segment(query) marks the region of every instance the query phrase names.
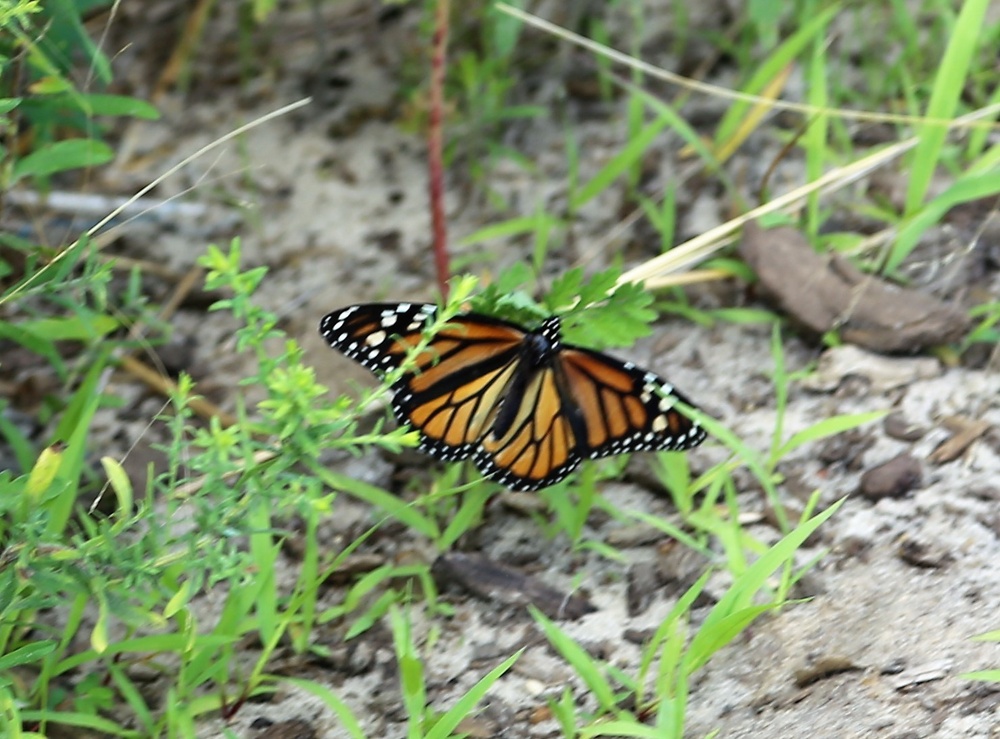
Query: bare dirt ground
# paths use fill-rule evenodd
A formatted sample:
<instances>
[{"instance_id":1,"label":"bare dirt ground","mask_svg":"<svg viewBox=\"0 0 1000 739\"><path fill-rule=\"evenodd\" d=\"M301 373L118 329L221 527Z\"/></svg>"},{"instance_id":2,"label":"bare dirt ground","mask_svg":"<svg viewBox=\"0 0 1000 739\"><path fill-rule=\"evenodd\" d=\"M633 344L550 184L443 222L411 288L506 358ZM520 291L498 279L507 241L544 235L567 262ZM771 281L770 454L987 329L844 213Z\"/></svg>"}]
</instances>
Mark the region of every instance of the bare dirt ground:
<instances>
[{"instance_id":1,"label":"bare dirt ground","mask_svg":"<svg viewBox=\"0 0 1000 739\"><path fill-rule=\"evenodd\" d=\"M812 489L822 490L822 505L850 497L803 555L827 552L796 592L808 600L763 618L696 676L690 698L689 736L756 737L1000 737L1000 693L991 685L963 680L961 672L1000 666L1000 647L970 637L1000 627L1000 434L1000 377L986 364L945 368L936 359L859 357L831 373L821 390L794 382L785 427L790 434L833 414L893 410L918 429L907 435L885 422L825 443L807 445L783 461L781 494L795 511ZM348 392L368 374L331 350L317 336L316 323L328 311L352 302L433 297L424 142L401 125L400 64L414 64L416 10L331 2L321 6L323 47L317 50L309 8L279 14L260 37L262 62L250 81L241 84L232 19L213 19L195 60L189 89L161 97L162 121L130 125L122 160L94 183L94 190L125 194L234 128L308 94L314 102L198 159L156 192L163 197L192 188L188 200L209 206L200 221L134 222L107 252L159 262L182 274L211 243L242 235L246 265L271 268L257 299L286 318L285 329L303 344L318 375L335 393ZM684 555L665 538L595 515L585 536L618 543L628 560L614 563L541 535L535 522L501 500L492 504L471 548L564 590L584 593L598 610L561 624L587 648L626 670L636 665L641 635L656 627L683 588ZM440 628L426 662L431 703L445 708L502 658L527 644L525 655L492 692L469 732L471 736L561 737L545 706L567 687L583 694L569 670L548 648L525 611L454 591L445 594L457 615L433 625L415 610L419 643ZM775 423L769 328L724 324L702 327L671 319L627 356L663 374L755 449L768 449ZM501 162L488 183L524 215L541 203L557 212L565 200L567 126L577 135L585 180L622 146L626 129L622 101L603 102L559 92L573 54L559 51L543 78L536 69L524 81L571 122L544 117L513 127L506 142L535 164L535 172ZM381 626L348 644L333 625L316 639L336 649L331 664L286 665L284 671L326 681L362 719L371 737L404 734L391 639ZM656 254L657 244L638 227L620 230L621 188L613 188L583 209L573 225L573 241L552 256L553 275L584 257L588 269L599 269L620 255L630 264ZM226 408L245 361L233 351L231 319L192 306L179 312L173 328L206 392ZM340 736L336 721L315 699L288 689L268 703L246 705L227 727L238 736ZM173 26L161 2L138 9L125 4L114 31L134 44L115 60L120 76L142 97L168 50L151 42ZM871 499L858 494L862 473L904 452L914 457L921 480L903 496ZM681 240L725 219L731 206L696 178L679 191ZM460 163L452 176L447 202L453 242L497 217L462 179ZM620 507L671 516L670 504L654 486L625 482L604 485L603 494ZM993 425L949 462L934 464L930 453L954 433L942 421L956 415ZM648 192L655 192L688 166L676 160L678 141L667 133L650 154ZM365 552L389 560L435 557L427 543L396 533L373 537ZM749 477L739 499L745 515L761 514L749 530L763 542L777 540L761 495ZM136 397L135 422L108 418L109 434L132 442L158 403L120 386L122 395ZM752 181L780 147L760 137L731 166ZM693 300L703 308L754 303L740 285L696 289ZM376 456L346 463L345 470L392 488L395 462ZM470 269L485 275L526 256L531 246L503 242ZM367 512L343 498L343 510L329 526L330 547L341 546ZM821 348L787 331L784 349L794 372L819 360ZM691 452L694 470L702 471L726 456L718 443ZM974 226L942 231L942 247L967 248ZM974 278L997 294L997 262L985 259ZM777 172L779 189L803 181L793 156ZM927 286L952 300L968 295L968 282ZM722 108L703 101L696 105L707 126ZM211 720L202 735L221 735L223 722ZM678 61L650 54L650 60L670 67ZM720 593L726 582L720 574L708 592Z\"/></svg>"}]
</instances>

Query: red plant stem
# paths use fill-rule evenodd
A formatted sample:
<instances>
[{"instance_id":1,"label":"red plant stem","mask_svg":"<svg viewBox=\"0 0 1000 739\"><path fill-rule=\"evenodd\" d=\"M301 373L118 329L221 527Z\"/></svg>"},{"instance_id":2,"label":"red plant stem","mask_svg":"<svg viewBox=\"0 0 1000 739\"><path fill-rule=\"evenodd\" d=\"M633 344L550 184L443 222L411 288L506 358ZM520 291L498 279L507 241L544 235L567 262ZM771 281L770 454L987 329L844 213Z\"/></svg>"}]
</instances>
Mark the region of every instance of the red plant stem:
<instances>
[{"instance_id":1,"label":"red plant stem","mask_svg":"<svg viewBox=\"0 0 1000 739\"><path fill-rule=\"evenodd\" d=\"M428 142L429 189L433 239L433 247L438 285L443 299L448 299L449 262L446 219L444 204L443 131L444 113L444 88L446 53L449 25L449 0L437 0L431 64Z\"/></svg>"}]
</instances>

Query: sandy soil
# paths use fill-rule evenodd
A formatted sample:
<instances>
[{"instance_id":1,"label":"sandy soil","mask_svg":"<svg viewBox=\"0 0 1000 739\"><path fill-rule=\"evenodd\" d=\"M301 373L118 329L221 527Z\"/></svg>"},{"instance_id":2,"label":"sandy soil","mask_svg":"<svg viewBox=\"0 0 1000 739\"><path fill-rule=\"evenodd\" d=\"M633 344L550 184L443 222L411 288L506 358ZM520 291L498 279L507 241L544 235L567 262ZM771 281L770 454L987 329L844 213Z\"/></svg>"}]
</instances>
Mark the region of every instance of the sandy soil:
<instances>
[{"instance_id":1,"label":"sandy soil","mask_svg":"<svg viewBox=\"0 0 1000 739\"><path fill-rule=\"evenodd\" d=\"M819 391L795 382L784 427L789 435L833 414L892 409L926 432L909 442L893 438L879 422L843 439L804 446L782 462L782 495L794 511L812 490L821 489L823 505L850 496L802 558L827 551L796 593L810 599L763 618L696 676L690 698L689 736L758 737L997 737L999 696L995 687L962 679L962 672L1000 665L1000 647L970 637L1000 627L1000 515L1000 436L991 429L951 462L934 465L928 455L951 434L942 420L955 415L1000 424L1000 377L988 368L944 367L935 360L890 359L894 378L884 382L880 362L861 357ZM194 162L157 191L161 197L194 187L190 200L210 206L203 222L135 223L111 251L187 270L209 242L242 235L247 264L272 268L257 297L286 318L286 330L303 344L319 378L335 392L348 392L368 374L329 349L315 332L321 315L348 302L433 297L424 144L402 127L397 65L411 46L417 15L409 8L378 22L346 4L330 4L321 11L331 31L318 58L308 11L284 14L270 32L270 54L255 81L242 87L229 75L232 34L220 19L211 25L188 92L162 98L163 121L135 124L128 133L131 163L148 156L146 167L112 168L97 186L123 193L243 123L312 92L314 102ZM640 655L634 636L656 627L682 588L665 575L677 553L667 540L595 515L585 536L598 540L626 541L622 563L571 550L565 539L540 537L537 524L501 501L491 505L473 546L491 560L514 564L552 586L585 593L598 610L561 626L592 651L628 671ZM554 656L523 609L476 599L458 590L444 594L457 613L447 621L413 610L420 643L437 631L426 664L432 705L447 707L503 657L527 644L525 655L493 691L469 731L472 736L560 737L545 704L568 687L589 702L570 669ZM771 381L770 328L718 324L707 328L672 319L658 325L657 335L623 354L665 375L754 449L767 450L776 419ZM565 199L567 125L578 139L584 180L620 149L625 133L624 104L552 95L572 57L560 53L537 97L569 119L541 118L512 128L507 143L534 162L534 172L501 162L488 183L523 215L540 203L557 211ZM300 675L327 682L363 720L370 736L401 737L405 732L390 636L379 626L348 645L334 627L316 638L337 648L331 665L304 665ZM622 190L617 186L587 205L573 224L572 242L552 257L553 274L585 256L588 269L598 269L620 254L630 264L655 254L657 246L641 226L619 230ZM240 737L277 736L277 726L302 728L296 736L340 737L334 718L314 698L284 689L269 703L247 705L227 727ZM241 375L245 359L233 354L230 320L188 309L175 318L176 336L193 338L193 362L215 386L214 397L232 408L225 388ZM857 494L862 473L906 451L917 460L923 478L911 493L874 501ZM698 182L680 190L680 239L720 223L730 207L715 189ZM499 215L475 195L456 168L448 195L451 238L456 241ZM668 500L651 488L625 482L606 484L601 491L615 506L671 516ZM667 133L649 155L648 193L691 170L677 159L678 140ZM780 147L761 135L731 165L753 182ZM388 536L373 539L370 552L385 558L435 556L425 541ZM749 530L762 541L776 541L761 495L748 476L740 500L743 512L763 514ZM494 275L501 265L524 257L530 244L490 244L490 259L472 261L473 272ZM754 304L737 285L695 290L694 301L704 307ZM788 332L784 346L791 371L810 367L822 350ZM374 457L345 463L345 470L390 486L393 461ZM329 534L335 542L365 512L347 500ZM690 453L694 468L702 471L725 457L718 443ZM773 183L781 190L802 181L795 156L780 168ZM715 104L698 102L702 125L710 126ZM222 735L222 722L210 720L203 736ZM723 577L709 591L721 593Z\"/></svg>"}]
</instances>

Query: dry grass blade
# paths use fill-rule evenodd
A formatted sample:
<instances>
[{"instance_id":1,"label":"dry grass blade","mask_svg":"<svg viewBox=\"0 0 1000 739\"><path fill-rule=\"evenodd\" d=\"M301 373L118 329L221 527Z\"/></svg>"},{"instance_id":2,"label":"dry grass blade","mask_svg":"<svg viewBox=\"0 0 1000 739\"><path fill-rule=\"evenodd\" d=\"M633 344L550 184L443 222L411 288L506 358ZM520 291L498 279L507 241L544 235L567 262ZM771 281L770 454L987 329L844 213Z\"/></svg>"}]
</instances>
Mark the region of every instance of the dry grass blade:
<instances>
[{"instance_id":1,"label":"dry grass blade","mask_svg":"<svg viewBox=\"0 0 1000 739\"><path fill-rule=\"evenodd\" d=\"M128 372L159 393L167 397L177 397L177 386L172 380L130 356L124 356L119 361L122 367ZM195 397L188 400L188 405L197 413L204 418L217 417L224 426L228 427L237 424L237 419L210 402L202 398Z\"/></svg>"},{"instance_id":2,"label":"dry grass blade","mask_svg":"<svg viewBox=\"0 0 1000 739\"><path fill-rule=\"evenodd\" d=\"M137 201L164 181L200 157L248 131L276 118L287 114L310 103L312 98L304 98L280 108L237 128L191 154L146 185L112 211L86 232L86 237L93 238L108 224L129 208ZM42 269L0 299L0 305L13 299L33 284L34 280L40 278L46 269L59 262L65 254L72 252L74 244L72 243Z\"/></svg>"},{"instance_id":3,"label":"dry grass blade","mask_svg":"<svg viewBox=\"0 0 1000 739\"><path fill-rule=\"evenodd\" d=\"M768 214L779 212L795 212L811 193L836 191L856 181L869 173L902 155L916 146L920 140L916 137L911 137L848 165L832 170L813 182L778 197L773 200L675 247L668 252L633 268L621 276L619 284L642 281L652 290L677 284L669 275L704 260L733 240L737 231L745 224ZM956 120L956 124L968 124L978 119L990 117L1000 112L1000 105L994 105L971 113Z\"/></svg>"},{"instance_id":4,"label":"dry grass blade","mask_svg":"<svg viewBox=\"0 0 1000 739\"><path fill-rule=\"evenodd\" d=\"M810 116L823 115L849 120L917 125L938 125L948 128L995 128L1000 127L993 121L979 121L975 118L939 119L903 114L884 113L858 110L825 108L812 105L771 99L762 96L734 91L727 88L697 81L660 68L568 30L534 15L499 1L495 7L500 11L538 29L579 46L617 63L627 66L653 78L660 79L690 90L730 100L760 105Z\"/></svg>"}]
</instances>

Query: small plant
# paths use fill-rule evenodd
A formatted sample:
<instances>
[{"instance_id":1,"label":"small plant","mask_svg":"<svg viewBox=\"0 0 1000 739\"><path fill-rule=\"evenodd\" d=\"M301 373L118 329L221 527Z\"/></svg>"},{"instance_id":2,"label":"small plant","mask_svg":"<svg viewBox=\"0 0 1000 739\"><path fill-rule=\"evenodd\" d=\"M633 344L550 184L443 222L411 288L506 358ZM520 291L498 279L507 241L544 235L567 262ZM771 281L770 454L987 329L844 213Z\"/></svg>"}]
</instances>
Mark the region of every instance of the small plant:
<instances>
[{"instance_id":1,"label":"small plant","mask_svg":"<svg viewBox=\"0 0 1000 739\"><path fill-rule=\"evenodd\" d=\"M548 640L572 668L596 703L596 710L582 716L574 702L568 699L551 702L549 706L562 725L566 736L683 737L690 678L715 654L764 613L781 607L786 601L782 594L761 604L758 595L774 572L792 567L795 555L808 536L839 509L839 502L820 514L802 522L734 578L733 582L690 637L688 633L691 611L709 576L708 571L683 594L643 648L643 653L638 671L631 675L595 660L554 623L537 611L532 613Z\"/></svg>"},{"instance_id":2,"label":"small plant","mask_svg":"<svg viewBox=\"0 0 1000 739\"><path fill-rule=\"evenodd\" d=\"M70 3L43 4L21 0L7 3L0 15L0 128L4 133L0 154L0 182L5 192L15 185L29 183L44 190L52 175L71 170L88 169L108 162L113 156L112 150L101 138L101 128L96 122L102 117L130 116L151 119L159 116L154 107L138 99L116 95L80 91L72 78L76 52L85 55L88 68L96 81L106 85L111 80L109 60L93 44L83 26L79 10ZM18 130L30 131L31 136L18 143ZM75 135L65 136L67 129Z\"/></svg>"},{"instance_id":3,"label":"small plant","mask_svg":"<svg viewBox=\"0 0 1000 739\"><path fill-rule=\"evenodd\" d=\"M276 357L264 346L279 336L275 316L255 306L250 297L265 271L238 272L239 242L228 255L213 248L204 259L210 287L232 291L216 308L231 310L243 323L236 346L257 356L258 372L245 380L266 389L254 421L226 428L215 419L205 428L195 427L189 405L194 385L182 376L167 425L173 430L168 471L137 497L116 461L103 460L118 506L109 518L80 517L78 530L70 525L82 473L88 426L102 395L95 389L109 358L92 363L65 415L65 442L43 451L30 473L17 478L5 472L3 539L9 543L0 566L0 653L0 697L21 708L6 714L9 726L56 724L87 727L117 736L130 733L96 714L123 700L148 737L181 730L209 710L232 716L248 698L274 689L275 679L266 673L267 662L280 642L290 634L300 652L309 649L311 628L319 621L351 617L355 635L382 616L403 591L388 589L372 605L360 599L386 581L414 577L432 604L434 588L426 566L373 573L353 586L343 607L320 613L316 606L319 585L364 538L343 551L325 555L316 538L319 521L330 512L339 492L353 493L375 504L386 503L385 514L443 537L458 535L429 528L437 524L386 494L334 476L314 464L321 444L351 450L376 445L395 451L414 442L407 429L357 434L358 405L342 399L334 404L318 402L322 392L292 341ZM282 537L281 519L295 513L305 522L305 546L299 575L290 592L281 592L273 575ZM159 717L144 703L124 668L133 661L149 662L172 675L170 710ZM60 707L69 669L114 687L81 695L74 711ZM191 605L205 590L224 587L227 592L220 617L206 630ZM52 638L36 638L33 613L68 602L75 604ZM256 634L262 647L251 661L243 660L238 645L250 632ZM70 649L81 629L89 631L90 650L77 654ZM167 670L157 655L181 657L178 666ZM97 608L95 622L82 619L87 605ZM122 626L126 637L111 638Z\"/></svg>"}]
</instances>

